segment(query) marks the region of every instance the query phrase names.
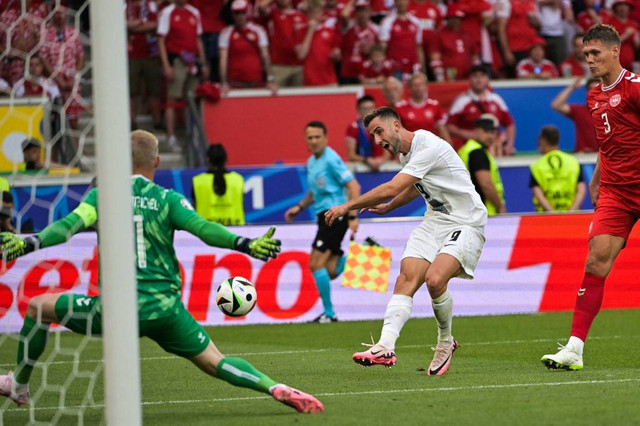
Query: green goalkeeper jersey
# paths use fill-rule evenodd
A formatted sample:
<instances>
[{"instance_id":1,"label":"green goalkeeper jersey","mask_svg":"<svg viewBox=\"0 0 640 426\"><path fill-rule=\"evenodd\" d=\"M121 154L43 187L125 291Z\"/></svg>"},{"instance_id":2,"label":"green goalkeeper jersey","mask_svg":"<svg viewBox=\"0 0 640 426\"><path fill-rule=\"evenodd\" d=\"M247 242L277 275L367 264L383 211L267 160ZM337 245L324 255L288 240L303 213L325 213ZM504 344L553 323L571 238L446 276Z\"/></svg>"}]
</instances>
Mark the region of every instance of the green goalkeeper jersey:
<instances>
[{"instance_id":1,"label":"green goalkeeper jersey","mask_svg":"<svg viewBox=\"0 0 640 426\"><path fill-rule=\"evenodd\" d=\"M207 244L225 248L233 248L237 236L221 225L206 221L194 211L190 203L179 193L159 186L140 175L134 175L132 179L132 203L134 230L134 247L136 260L139 319L154 319L172 314L180 297L181 291L181 280L177 256L173 245L175 230L185 230L197 236ZM93 188L77 208L65 218L47 227L39 235L42 247L46 247L66 241L74 234L96 223L98 219L98 188Z\"/></svg>"}]
</instances>

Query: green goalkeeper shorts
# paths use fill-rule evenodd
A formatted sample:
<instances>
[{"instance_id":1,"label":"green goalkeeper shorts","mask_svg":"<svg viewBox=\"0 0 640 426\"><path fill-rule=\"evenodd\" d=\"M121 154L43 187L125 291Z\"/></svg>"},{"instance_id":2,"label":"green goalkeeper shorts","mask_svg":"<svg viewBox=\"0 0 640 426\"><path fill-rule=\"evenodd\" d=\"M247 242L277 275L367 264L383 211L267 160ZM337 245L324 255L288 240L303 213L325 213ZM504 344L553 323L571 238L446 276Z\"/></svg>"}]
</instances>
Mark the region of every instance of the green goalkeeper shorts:
<instances>
[{"instance_id":1,"label":"green goalkeeper shorts","mask_svg":"<svg viewBox=\"0 0 640 426\"><path fill-rule=\"evenodd\" d=\"M139 320L139 337L149 337L157 343L166 351L185 358L191 358L203 352L210 342L210 338L202 327L185 308L180 300L171 310L173 314L150 320ZM100 336L102 332L102 318L101 313L98 309L99 303L99 296L92 297L76 294L62 294L55 303L55 314L61 324L72 331L81 334L92 336Z\"/></svg>"}]
</instances>

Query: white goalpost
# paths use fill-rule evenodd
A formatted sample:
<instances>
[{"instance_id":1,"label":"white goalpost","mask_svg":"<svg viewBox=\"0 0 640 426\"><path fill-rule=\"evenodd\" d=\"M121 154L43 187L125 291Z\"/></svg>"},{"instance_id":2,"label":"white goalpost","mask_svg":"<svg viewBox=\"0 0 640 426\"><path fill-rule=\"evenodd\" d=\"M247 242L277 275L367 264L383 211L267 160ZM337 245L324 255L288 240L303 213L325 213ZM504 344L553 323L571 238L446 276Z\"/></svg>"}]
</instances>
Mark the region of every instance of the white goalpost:
<instances>
[{"instance_id":1,"label":"white goalpost","mask_svg":"<svg viewBox=\"0 0 640 426\"><path fill-rule=\"evenodd\" d=\"M103 338L106 419L107 425L123 425L136 426L141 424L139 347L136 285L134 264L133 227L131 204L131 164L128 75L127 70L125 14L123 1L99 0L91 3L91 41L94 83L93 88L95 131L96 136L99 221L99 245L102 281L101 300L103 307Z\"/></svg>"}]
</instances>

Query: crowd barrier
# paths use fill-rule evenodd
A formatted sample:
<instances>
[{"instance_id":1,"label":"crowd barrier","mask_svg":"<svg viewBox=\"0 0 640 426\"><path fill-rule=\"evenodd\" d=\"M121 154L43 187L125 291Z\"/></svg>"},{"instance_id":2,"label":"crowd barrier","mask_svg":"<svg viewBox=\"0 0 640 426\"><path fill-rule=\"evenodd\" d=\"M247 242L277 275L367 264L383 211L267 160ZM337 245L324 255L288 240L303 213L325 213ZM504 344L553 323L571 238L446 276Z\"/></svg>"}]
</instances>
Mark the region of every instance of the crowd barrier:
<instances>
[{"instance_id":1,"label":"crowd barrier","mask_svg":"<svg viewBox=\"0 0 640 426\"><path fill-rule=\"evenodd\" d=\"M473 280L454 279L450 285L454 300L455 315L488 315L561 311L571 310L581 282L587 249L587 233L591 216L586 214L491 218L486 229L487 240ZM307 266L311 242L316 230L314 225L280 225L275 235L283 241L283 251L277 259L264 263L237 252L207 247L196 238L183 232L176 233L175 243L183 280L182 301L199 322L209 325L301 322L309 321L321 313L321 305L312 275ZM0 332L16 332L20 328L29 298L48 291L69 291L92 295L97 294L97 262L95 233L84 233L76 236L67 244L42 250L8 264L0 273ZM386 293L341 287L341 277L332 282L333 299L338 317L342 320L381 319L392 291L406 240L419 220L367 221L361 224L357 240L373 235L384 245L391 248L392 262L389 287ZM640 294L638 287L637 260L640 256L640 235L637 228L617 261L613 271L607 280L603 308L640 308ZM225 317L214 304L217 286L229 276L244 276L255 284L258 295L257 306L248 316L239 318ZM413 315L419 317L432 316L431 302L426 289L421 288L415 296ZM268 228L260 226L251 226L236 230L247 236L260 236Z\"/></svg>"}]
</instances>

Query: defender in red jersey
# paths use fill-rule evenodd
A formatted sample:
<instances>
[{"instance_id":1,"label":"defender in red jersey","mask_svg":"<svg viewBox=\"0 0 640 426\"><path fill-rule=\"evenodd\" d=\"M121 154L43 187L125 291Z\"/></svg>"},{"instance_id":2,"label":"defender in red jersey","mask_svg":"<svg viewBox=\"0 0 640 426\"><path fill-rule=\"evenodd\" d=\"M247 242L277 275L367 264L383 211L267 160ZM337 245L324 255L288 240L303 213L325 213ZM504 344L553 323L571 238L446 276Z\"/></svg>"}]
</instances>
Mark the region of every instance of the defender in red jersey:
<instances>
[{"instance_id":1,"label":"defender in red jersey","mask_svg":"<svg viewBox=\"0 0 640 426\"><path fill-rule=\"evenodd\" d=\"M588 93L587 104L590 110L600 148L598 161L589 187L595 210L589 233L589 252L586 262L584 279L578 291L572 325L571 336L567 345L561 347L559 353L542 356L542 362L549 368L577 370L583 368L582 356L584 344L590 327L601 306L605 280L610 271L617 256L624 246L633 227L640 217L640 142L638 138L640 131L640 77L622 67L620 61L620 36L612 26L600 24L591 28L583 38L584 46L583 51L592 76L603 81Z\"/></svg>"}]
</instances>

